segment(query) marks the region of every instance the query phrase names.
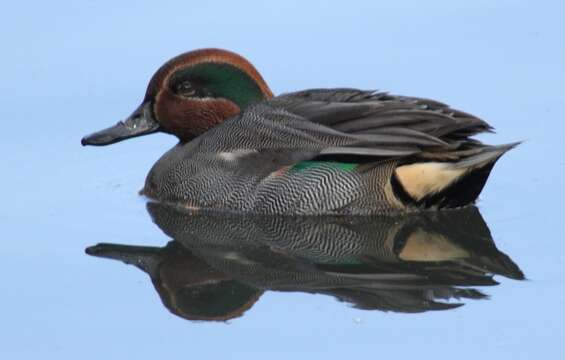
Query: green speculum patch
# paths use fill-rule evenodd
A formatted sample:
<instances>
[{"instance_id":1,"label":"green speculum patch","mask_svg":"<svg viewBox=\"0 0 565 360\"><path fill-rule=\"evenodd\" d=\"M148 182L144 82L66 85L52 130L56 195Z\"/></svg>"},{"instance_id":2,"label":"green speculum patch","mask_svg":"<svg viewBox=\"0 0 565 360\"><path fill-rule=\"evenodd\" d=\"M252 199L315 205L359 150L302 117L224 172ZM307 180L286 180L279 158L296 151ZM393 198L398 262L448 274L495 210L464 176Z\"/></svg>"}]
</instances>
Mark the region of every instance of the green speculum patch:
<instances>
[{"instance_id":1,"label":"green speculum patch","mask_svg":"<svg viewBox=\"0 0 565 360\"><path fill-rule=\"evenodd\" d=\"M345 171L352 171L359 165L354 163L345 163L329 161L303 161L294 165L291 169L293 171L297 171L299 172L311 169L322 167L328 167Z\"/></svg>"},{"instance_id":2,"label":"green speculum patch","mask_svg":"<svg viewBox=\"0 0 565 360\"><path fill-rule=\"evenodd\" d=\"M219 63L202 63L177 71L172 77L170 82L173 86L178 83L184 81L189 81L195 89L197 93L204 94L209 97L224 98L234 102L241 110L256 102L263 100L264 96L258 84L247 74L243 71L229 64Z\"/></svg>"}]
</instances>

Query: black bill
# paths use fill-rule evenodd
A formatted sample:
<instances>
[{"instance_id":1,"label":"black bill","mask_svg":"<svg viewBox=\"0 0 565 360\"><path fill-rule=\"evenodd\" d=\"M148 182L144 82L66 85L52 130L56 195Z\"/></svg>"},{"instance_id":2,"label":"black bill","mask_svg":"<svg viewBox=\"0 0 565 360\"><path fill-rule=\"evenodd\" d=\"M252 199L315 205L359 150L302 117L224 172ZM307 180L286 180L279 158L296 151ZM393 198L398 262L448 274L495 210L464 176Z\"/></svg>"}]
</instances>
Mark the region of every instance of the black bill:
<instances>
[{"instance_id":1,"label":"black bill","mask_svg":"<svg viewBox=\"0 0 565 360\"><path fill-rule=\"evenodd\" d=\"M126 120L118 122L116 125L86 136L81 141L81 145L89 145L100 146L112 144L129 138L141 136L153 133L159 131L159 125L152 116L150 101L140 105Z\"/></svg>"}]
</instances>

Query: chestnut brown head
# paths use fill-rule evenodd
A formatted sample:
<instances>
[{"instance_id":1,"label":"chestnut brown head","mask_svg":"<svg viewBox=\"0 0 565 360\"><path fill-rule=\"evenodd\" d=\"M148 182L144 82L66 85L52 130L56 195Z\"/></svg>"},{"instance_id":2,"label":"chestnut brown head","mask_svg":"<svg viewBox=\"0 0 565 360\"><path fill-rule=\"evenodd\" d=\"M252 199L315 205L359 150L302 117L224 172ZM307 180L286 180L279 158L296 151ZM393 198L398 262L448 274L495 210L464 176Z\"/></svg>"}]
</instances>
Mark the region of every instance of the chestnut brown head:
<instances>
[{"instance_id":1,"label":"chestnut brown head","mask_svg":"<svg viewBox=\"0 0 565 360\"><path fill-rule=\"evenodd\" d=\"M164 64L153 76L149 83L143 102L128 118L109 128L84 137L81 141L83 145L107 145L129 138L161 131L175 135L183 142L187 142L254 103L272 97L272 93L260 74L246 59L229 51L217 49L201 49L181 54Z\"/></svg>"}]
</instances>

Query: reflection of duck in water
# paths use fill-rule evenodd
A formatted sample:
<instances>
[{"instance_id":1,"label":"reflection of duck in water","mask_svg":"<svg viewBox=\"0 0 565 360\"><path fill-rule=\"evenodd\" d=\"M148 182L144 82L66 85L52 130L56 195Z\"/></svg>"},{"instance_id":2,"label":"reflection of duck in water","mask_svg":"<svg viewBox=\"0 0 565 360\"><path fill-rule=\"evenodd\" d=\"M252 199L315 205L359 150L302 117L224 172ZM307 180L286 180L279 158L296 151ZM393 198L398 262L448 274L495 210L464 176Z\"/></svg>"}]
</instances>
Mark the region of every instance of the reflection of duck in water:
<instances>
[{"instance_id":1,"label":"reflection of duck in water","mask_svg":"<svg viewBox=\"0 0 565 360\"><path fill-rule=\"evenodd\" d=\"M106 244L100 244L87 249L87 254L120 260L138 267L149 274L165 306L175 314L188 319L209 320L225 320L241 316L266 290L293 291L331 295L358 308L411 313L455 308L462 304L442 301L456 298L484 298L482 293L467 286L497 285L492 276L497 274L516 279L523 279L523 274L510 258L496 249L489 231L477 209L473 207L455 211L414 214L397 217L270 217L217 215L213 213L192 213L165 205L149 203L148 209L153 219L165 233L175 239L163 248Z\"/></svg>"}]
</instances>

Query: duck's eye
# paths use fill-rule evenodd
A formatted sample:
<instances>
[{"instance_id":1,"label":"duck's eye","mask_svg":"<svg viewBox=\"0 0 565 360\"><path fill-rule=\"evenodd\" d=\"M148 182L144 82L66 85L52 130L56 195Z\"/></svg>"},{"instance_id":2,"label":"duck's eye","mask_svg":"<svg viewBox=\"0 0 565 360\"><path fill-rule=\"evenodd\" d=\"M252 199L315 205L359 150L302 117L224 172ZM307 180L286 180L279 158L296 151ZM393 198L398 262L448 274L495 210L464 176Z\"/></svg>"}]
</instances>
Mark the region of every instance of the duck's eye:
<instances>
[{"instance_id":1,"label":"duck's eye","mask_svg":"<svg viewBox=\"0 0 565 360\"><path fill-rule=\"evenodd\" d=\"M180 95L185 96L192 96L196 95L196 91L188 81L184 81L179 83L175 86L175 92Z\"/></svg>"}]
</instances>

